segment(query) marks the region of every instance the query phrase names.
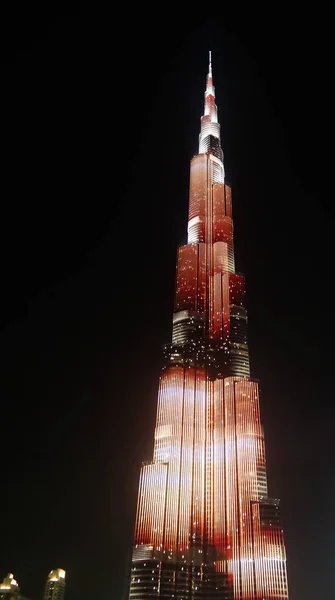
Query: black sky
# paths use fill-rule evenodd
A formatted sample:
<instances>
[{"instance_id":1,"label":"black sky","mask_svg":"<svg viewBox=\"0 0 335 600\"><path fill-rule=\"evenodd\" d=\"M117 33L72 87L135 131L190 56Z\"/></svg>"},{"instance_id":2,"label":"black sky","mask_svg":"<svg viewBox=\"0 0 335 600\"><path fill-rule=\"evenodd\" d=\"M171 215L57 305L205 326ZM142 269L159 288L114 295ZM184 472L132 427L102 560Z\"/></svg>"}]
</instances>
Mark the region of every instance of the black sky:
<instances>
[{"instance_id":1,"label":"black sky","mask_svg":"<svg viewBox=\"0 0 335 600\"><path fill-rule=\"evenodd\" d=\"M252 375L260 380L267 453L270 494L280 497L287 547L290 600L308 600L334 597L334 518L333 381L334 360L332 243L334 227L333 192L322 192L329 146L329 45L322 18L312 14L244 13L185 21L176 15L78 15L32 17L4 23L1 63L1 284L0 374L2 482L0 500L0 578L12 570L25 594L33 600L41 600L45 577L52 568L66 568L68 576L66 600L121 600L135 514L140 463L151 458L161 347L171 336L176 246L186 242L189 161L196 152L210 48L227 176L232 185L237 270L246 274Z\"/></svg>"}]
</instances>

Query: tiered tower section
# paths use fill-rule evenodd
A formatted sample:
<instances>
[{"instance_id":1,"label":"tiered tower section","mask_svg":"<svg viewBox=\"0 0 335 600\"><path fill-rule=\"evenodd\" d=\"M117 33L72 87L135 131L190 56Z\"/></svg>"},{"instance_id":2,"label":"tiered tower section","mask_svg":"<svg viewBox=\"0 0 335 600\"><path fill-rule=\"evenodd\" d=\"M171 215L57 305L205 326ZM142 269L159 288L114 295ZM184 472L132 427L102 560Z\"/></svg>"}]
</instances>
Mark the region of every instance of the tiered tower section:
<instances>
[{"instance_id":1,"label":"tiered tower section","mask_svg":"<svg viewBox=\"0 0 335 600\"><path fill-rule=\"evenodd\" d=\"M210 57L198 153L191 161L188 236L188 243L178 249L172 343L164 347L164 366L160 377L153 461L143 465L140 478L129 600L165 599L191 600L283 600L288 598L284 540L279 518L279 501L268 498L263 428L260 417L258 383L250 378L244 276L235 272L231 188L226 184Z\"/></svg>"}]
</instances>

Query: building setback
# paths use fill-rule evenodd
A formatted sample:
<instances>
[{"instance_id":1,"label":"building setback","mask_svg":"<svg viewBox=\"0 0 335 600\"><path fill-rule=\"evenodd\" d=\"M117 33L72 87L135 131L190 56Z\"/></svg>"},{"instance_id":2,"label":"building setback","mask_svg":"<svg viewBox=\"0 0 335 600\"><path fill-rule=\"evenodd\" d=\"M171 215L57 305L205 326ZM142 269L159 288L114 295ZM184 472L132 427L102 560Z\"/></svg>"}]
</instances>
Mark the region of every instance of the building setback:
<instances>
[{"instance_id":1,"label":"building setback","mask_svg":"<svg viewBox=\"0 0 335 600\"><path fill-rule=\"evenodd\" d=\"M17 581L12 573L8 573L4 579L2 583L0 583L0 600L29 600L21 594L19 585Z\"/></svg>"},{"instance_id":2,"label":"building setback","mask_svg":"<svg viewBox=\"0 0 335 600\"><path fill-rule=\"evenodd\" d=\"M177 250L175 301L171 343L164 347L164 362L159 383L157 417L154 438L153 460L141 467L129 593L129 600L187 599L198 600L287 600L288 596L285 547L279 512L279 501L268 496L264 436L261 421L258 382L250 377L244 275L235 272L231 187L226 182L212 75L211 53L199 140L199 153L191 159L190 176L188 242Z\"/></svg>"}]
</instances>

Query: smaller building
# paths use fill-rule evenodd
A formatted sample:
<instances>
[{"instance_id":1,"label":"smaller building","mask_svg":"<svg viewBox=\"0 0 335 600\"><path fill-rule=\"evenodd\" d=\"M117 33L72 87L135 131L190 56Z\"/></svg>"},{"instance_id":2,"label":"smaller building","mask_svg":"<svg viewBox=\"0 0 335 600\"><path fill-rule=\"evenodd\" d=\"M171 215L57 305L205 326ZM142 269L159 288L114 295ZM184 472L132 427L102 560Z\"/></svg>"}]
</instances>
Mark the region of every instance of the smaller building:
<instances>
[{"instance_id":1,"label":"smaller building","mask_svg":"<svg viewBox=\"0 0 335 600\"><path fill-rule=\"evenodd\" d=\"M8 573L4 579L2 583L0 583L0 599L11 600L18 600L20 591L17 581L14 579L14 575L12 573Z\"/></svg>"},{"instance_id":2,"label":"smaller building","mask_svg":"<svg viewBox=\"0 0 335 600\"><path fill-rule=\"evenodd\" d=\"M66 578L65 580L66 573L64 569L57 568L59 569L52 570L49 574L46 582L43 600L64 600L65 586Z\"/></svg>"},{"instance_id":3,"label":"smaller building","mask_svg":"<svg viewBox=\"0 0 335 600\"><path fill-rule=\"evenodd\" d=\"M0 583L0 600L29 600L21 594L19 586L17 581L12 573L8 573L4 579L2 583Z\"/></svg>"}]
</instances>

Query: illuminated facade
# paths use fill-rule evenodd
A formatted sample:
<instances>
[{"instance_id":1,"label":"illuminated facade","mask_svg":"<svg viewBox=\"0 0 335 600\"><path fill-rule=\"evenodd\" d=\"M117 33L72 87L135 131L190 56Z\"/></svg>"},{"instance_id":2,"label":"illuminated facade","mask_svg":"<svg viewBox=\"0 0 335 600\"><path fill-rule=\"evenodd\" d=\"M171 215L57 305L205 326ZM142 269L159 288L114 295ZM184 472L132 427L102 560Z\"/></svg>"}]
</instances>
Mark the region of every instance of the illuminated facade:
<instances>
[{"instance_id":1,"label":"illuminated facade","mask_svg":"<svg viewBox=\"0 0 335 600\"><path fill-rule=\"evenodd\" d=\"M64 598L66 578L65 580L66 573L65 570L59 568L51 571L48 575L45 587L44 593L43 600L63 600Z\"/></svg>"},{"instance_id":2,"label":"illuminated facade","mask_svg":"<svg viewBox=\"0 0 335 600\"><path fill-rule=\"evenodd\" d=\"M279 513L279 502L268 497L263 428L261 424L258 383L250 378L244 276L235 272L231 188L226 184L210 57L199 143L199 154L191 159L189 205L188 242L177 250L175 303L173 319L172 343L164 347L164 364L159 384L157 418L155 431L153 460L142 465L140 479L129 595L130 600L166 599L191 600L283 600L288 598L285 548Z\"/></svg>"},{"instance_id":3,"label":"illuminated facade","mask_svg":"<svg viewBox=\"0 0 335 600\"><path fill-rule=\"evenodd\" d=\"M4 579L2 583L0 583L0 599L13 600L18 600L20 596L20 589L18 583L14 577L13 573L8 573Z\"/></svg>"},{"instance_id":4,"label":"illuminated facade","mask_svg":"<svg viewBox=\"0 0 335 600\"><path fill-rule=\"evenodd\" d=\"M0 600L29 600L21 594L19 586L17 581L12 573L8 573L6 577L4 577L3 581L0 585Z\"/></svg>"}]
</instances>

